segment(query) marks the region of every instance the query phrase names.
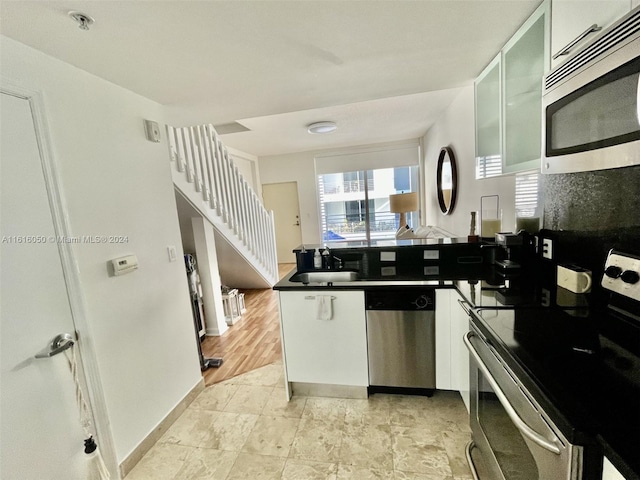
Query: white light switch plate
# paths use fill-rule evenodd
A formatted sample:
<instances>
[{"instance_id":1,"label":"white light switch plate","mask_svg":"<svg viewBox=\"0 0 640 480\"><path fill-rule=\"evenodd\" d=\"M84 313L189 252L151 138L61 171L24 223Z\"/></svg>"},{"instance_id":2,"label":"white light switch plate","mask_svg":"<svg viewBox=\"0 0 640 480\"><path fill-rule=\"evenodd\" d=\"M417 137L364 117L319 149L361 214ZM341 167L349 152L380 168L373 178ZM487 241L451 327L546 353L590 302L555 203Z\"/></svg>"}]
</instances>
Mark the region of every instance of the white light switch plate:
<instances>
[{"instance_id":1,"label":"white light switch plate","mask_svg":"<svg viewBox=\"0 0 640 480\"><path fill-rule=\"evenodd\" d=\"M426 260L438 260L439 258L439 250L424 250L423 253L423 259Z\"/></svg>"},{"instance_id":2,"label":"white light switch plate","mask_svg":"<svg viewBox=\"0 0 640 480\"><path fill-rule=\"evenodd\" d=\"M604 274L600 285L607 289L640 302L640 282L634 283L627 283L623 281L621 277L612 278ZM623 255L615 252L610 252L606 262L605 268L612 266L617 266L623 271L629 271L640 272L640 259L630 256Z\"/></svg>"},{"instance_id":3,"label":"white light switch plate","mask_svg":"<svg viewBox=\"0 0 640 480\"><path fill-rule=\"evenodd\" d=\"M167 248L169 260L171 262L175 262L177 259L177 251L175 246L168 246Z\"/></svg>"},{"instance_id":4,"label":"white light switch plate","mask_svg":"<svg viewBox=\"0 0 640 480\"><path fill-rule=\"evenodd\" d=\"M385 262L385 261L394 262L396 261L396 252L391 251L391 252L386 251L382 251L381 253L380 251L380 261Z\"/></svg>"}]
</instances>

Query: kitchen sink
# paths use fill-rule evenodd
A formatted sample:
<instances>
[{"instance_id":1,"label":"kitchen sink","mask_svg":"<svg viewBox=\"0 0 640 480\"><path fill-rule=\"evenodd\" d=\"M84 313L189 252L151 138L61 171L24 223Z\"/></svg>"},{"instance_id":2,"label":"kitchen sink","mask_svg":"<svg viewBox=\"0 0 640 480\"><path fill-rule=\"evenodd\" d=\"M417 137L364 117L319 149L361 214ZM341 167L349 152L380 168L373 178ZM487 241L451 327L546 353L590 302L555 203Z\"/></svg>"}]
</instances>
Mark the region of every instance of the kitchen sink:
<instances>
[{"instance_id":1,"label":"kitchen sink","mask_svg":"<svg viewBox=\"0 0 640 480\"><path fill-rule=\"evenodd\" d=\"M295 282L300 282L305 284L310 283L323 283L346 282L355 281L359 279L359 274L355 271L315 271L313 272L309 272L297 273L290 278L290 281Z\"/></svg>"}]
</instances>

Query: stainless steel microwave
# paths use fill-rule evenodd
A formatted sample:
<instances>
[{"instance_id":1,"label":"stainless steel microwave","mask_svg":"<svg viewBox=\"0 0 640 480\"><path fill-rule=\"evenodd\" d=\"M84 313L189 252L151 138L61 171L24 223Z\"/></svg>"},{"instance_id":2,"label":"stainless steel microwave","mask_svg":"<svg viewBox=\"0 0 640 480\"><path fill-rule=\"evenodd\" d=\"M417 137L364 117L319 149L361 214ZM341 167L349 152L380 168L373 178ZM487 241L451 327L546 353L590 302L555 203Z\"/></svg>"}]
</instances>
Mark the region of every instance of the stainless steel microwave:
<instances>
[{"instance_id":1,"label":"stainless steel microwave","mask_svg":"<svg viewBox=\"0 0 640 480\"><path fill-rule=\"evenodd\" d=\"M640 165L640 6L621 19L566 61L548 73L544 79L543 92L542 173L568 173Z\"/></svg>"}]
</instances>

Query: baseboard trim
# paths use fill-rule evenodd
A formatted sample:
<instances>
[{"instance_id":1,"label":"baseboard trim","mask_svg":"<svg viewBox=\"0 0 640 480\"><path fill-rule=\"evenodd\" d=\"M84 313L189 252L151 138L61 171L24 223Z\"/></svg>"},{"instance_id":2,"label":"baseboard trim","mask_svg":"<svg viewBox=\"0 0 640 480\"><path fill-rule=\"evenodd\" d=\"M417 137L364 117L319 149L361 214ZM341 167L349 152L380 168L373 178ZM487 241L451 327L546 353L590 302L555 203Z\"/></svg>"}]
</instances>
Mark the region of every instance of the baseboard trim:
<instances>
[{"instance_id":1,"label":"baseboard trim","mask_svg":"<svg viewBox=\"0 0 640 480\"><path fill-rule=\"evenodd\" d=\"M352 386L295 382L291 382L290 387L294 396L307 396L328 397L339 398L362 399L368 398L367 386Z\"/></svg>"},{"instance_id":2,"label":"baseboard trim","mask_svg":"<svg viewBox=\"0 0 640 480\"><path fill-rule=\"evenodd\" d=\"M186 409L205 388L204 378L202 378L193 388L165 417L154 430L150 432L126 458L120 463L119 468L121 477L124 478L156 443Z\"/></svg>"}]
</instances>

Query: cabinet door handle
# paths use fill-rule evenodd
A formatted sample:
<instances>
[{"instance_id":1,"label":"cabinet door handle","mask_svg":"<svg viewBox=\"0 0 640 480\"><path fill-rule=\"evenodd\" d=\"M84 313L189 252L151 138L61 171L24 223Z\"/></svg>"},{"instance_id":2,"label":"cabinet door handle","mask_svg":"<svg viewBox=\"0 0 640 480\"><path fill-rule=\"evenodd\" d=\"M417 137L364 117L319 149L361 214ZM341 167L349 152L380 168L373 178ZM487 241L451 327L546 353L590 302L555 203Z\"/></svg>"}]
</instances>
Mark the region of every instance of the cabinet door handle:
<instances>
[{"instance_id":1,"label":"cabinet door handle","mask_svg":"<svg viewBox=\"0 0 640 480\"><path fill-rule=\"evenodd\" d=\"M552 57L553 61L554 60L561 56L568 55L573 47L580 42L586 37L590 34L601 30L603 28L595 24L593 24L571 42Z\"/></svg>"}]
</instances>

